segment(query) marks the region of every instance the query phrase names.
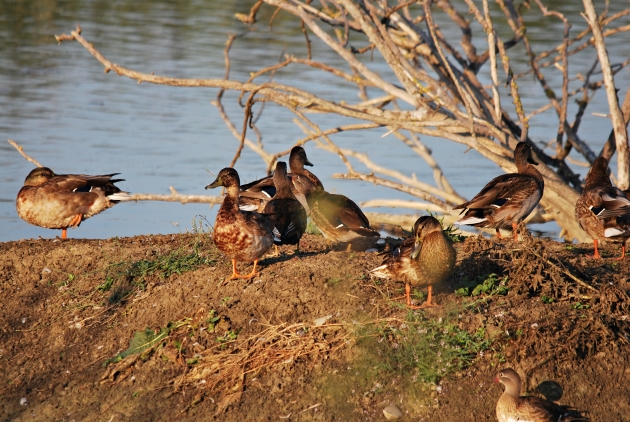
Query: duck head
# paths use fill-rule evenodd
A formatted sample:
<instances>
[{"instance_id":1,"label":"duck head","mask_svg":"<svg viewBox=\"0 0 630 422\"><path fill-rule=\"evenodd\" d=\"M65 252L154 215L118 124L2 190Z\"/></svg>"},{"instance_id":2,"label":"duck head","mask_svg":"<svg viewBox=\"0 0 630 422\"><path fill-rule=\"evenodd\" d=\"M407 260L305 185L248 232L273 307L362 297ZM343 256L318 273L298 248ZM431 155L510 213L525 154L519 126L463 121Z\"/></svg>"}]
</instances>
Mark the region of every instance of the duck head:
<instances>
[{"instance_id":1,"label":"duck head","mask_svg":"<svg viewBox=\"0 0 630 422\"><path fill-rule=\"evenodd\" d=\"M32 170L27 176L24 183L25 186L39 186L46 182L56 175L52 170L46 167L39 167Z\"/></svg>"},{"instance_id":2,"label":"duck head","mask_svg":"<svg viewBox=\"0 0 630 422\"><path fill-rule=\"evenodd\" d=\"M237 189L240 185L240 179L238 174L236 170L228 167L221 170L218 175L215 181L209 185L206 186L205 189L210 189L215 188L221 186L228 188L233 188L235 185Z\"/></svg>"},{"instance_id":3,"label":"duck head","mask_svg":"<svg viewBox=\"0 0 630 422\"><path fill-rule=\"evenodd\" d=\"M430 233L438 231L442 232L442 228L440 222L435 218L431 216L424 216L417 219L415 223L413 228L415 239L415 243L413 248L411 252L411 259L417 259L421 251L422 243L427 235Z\"/></svg>"},{"instance_id":4,"label":"duck head","mask_svg":"<svg viewBox=\"0 0 630 422\"><path fill-rule=\"evenodd\" d=\"M289 161L292 172L297 172L295 171L299 169L303 169L305 165L310 166L314 166L308 159L304 148L300 146L295 146L291 151Z\"/></svg>"},{"instance_id":5,"label":"duck head","mask_svg":"<svg viewBox=\"0 0 630 422\"><path fill-rule=\"evenodd\" d=\"M540 164L534 160L532 154L532 149L527 143L523 142L519 142L516 147L514 151L514 156L516 164L519 169L527 165L527 163L535 165Z\"/></svg>"},{"instance_id":6,"label":"duck head","mask_svg":"<svg viewBox=\"0 0 630 422\"><path fill-rule=\"evenodd\" d=\"M510 368L507 368L498 373L495 379L495 382L499 382L504 385L506 393L514 397L519 397L521 388L521 381L520 377L516 371Z\"/></svg>"}]
</instances>

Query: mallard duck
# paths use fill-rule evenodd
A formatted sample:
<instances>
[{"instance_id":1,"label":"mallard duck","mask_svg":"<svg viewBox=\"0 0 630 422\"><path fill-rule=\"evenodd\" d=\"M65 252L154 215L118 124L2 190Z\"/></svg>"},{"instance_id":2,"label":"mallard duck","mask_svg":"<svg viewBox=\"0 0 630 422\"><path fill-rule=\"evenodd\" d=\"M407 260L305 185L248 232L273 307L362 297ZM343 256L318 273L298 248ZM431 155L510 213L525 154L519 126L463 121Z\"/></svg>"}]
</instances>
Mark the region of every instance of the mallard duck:
<instances>
[{"instance_id":1,"label":"mallard duck","mask_svg":"<svg viewBox=\"0 0 630 422\"><path fill-rule=\"evenodd\" d=\"M62 175L57 175L48 167L38 167L30 172L26 178L23 186L18 193L16 201L16 208L19 216L28 223L45 228L62 230L62 239L67 239L67 228L72 227L77 227L85 220L115 205L120 201L129 200L130 194L122 191L114 184L125 179L111 179L119 173L93 176L72 174Z\"/></svg>"},{"instance_id":2,"label":"mallard duck","mask_svg":"<svg viewBox=\"0 0 630 422\"><path fill-rule=\"evenodd\" d=\"M275 222L273 230L275 246L287 244L298 245L307 225L307 217L306 212L300 202L296 199L291 190L287 176L287 167L285 162L278 162L273 176L276 192L272 199L266 204L263 210L263 214L275 215Z\"/></svg>"},{"instance_id":3,"label":"mallard duck","mask_svg":"<svg viewBox=\"0 0 630 422\"><path fill-rule=\"evenodd\" d=\"M594 239L594 253L593 258L601 258L598 249L598 241L622 243L621 259L625 258L626 248L626 242L630 236L630 201L624 192L613 186L607 172L608 160L600 156L594 162L585 179L585 186L581 196L576 203L575 212L576 219L583 230Z\"/></svg>"},{"instance_id":4,"label":"mallard duck","mask_svg":"<svg viewBox=\"0 0 630 422\"><path fill-rule=\"evenodd\" d=\"M518 224L529 215L539 202L543 194L544 186L544 181L542 176L532 164L538 164L532 157L531 147L523 142L519 142L514 151L514 159L519 173L513 173L501 175L493 179L470 201L452 208L455 209L463 209L464 216L454 224L481 227L496 228L497 238L501 238L499 229L512 226L514 239L518 242L518 235L516 229Z\"/></svg>"},{"instance_id":5,"label":"mallard duck","mask_svg":"<svg viewBox=\"0 0 630 422\"><path fill-rule=\"evenodd\" d=\"M521 379L517 372L510 368L500 371L494 382L499 382L503 384L505 388L504 392L498 400L496 408L496 415L499 422L514 422L518 421L529 422L587 421L589 420L580 416L569 407L560 405L550 401L534 396L528 396L524 397L520 396L521 386Z\"/></svg>"},{"instance_id":6,"label":"mallard duck","mask_svg":"<svg viewBox=\"0 0 630 422\"><path fill-rule=\"evenodd\" d=\"M209 189L221 186L226 188L227 193L217 215L214 227L214 242L221 251L232 260L233 272L229 280L238 278L251 279L257 275L256 268L260 257L272 246L274 238L273 233L274 221L272 217L263 215L256 212L240 210L238 205L240 180L237 171L232 168L224 168L219 173L215 181L205 188ZM254 262L251 274L243 275L238 272L236 266L236 261Z\"/></svg>"},{"instance_id":7,"label":"mallard duck","mask_svg":"<svg viewBox=\"0 0 630 422\"><path fill-rule=\"evenodd\" d=\"M336 194L330 194L314 184L306 175L298 174L293 176L293 182L297 189L306 197L311 213L312 220L327 240L334 242L351 242L362 237L380 237L379 233L370 227L369 221L357 204L345 196Z\"/></svg>"},{"instance_id":8,"label":"mallard duck","mask_svg":"<svg viewBox=\"0 0 630 422\"><path fill-rule=\"evenodd\" d=\"M241 209L246 210L255 210L262 212L266 204L275 195L276 190L272 176L269 176L241 186L240 203ZM288 174L291 189L295 197L302 205L309 216L311 214L306 200L303 194L298 191L292 182L293 175L302 175L307 177L316 186L323 189L323 185L319 179L311 172L303 166L314 166L308 159L305 150L300 145L292 148L289 159L289 165L292 173Z\"/></svg>"},{"instance_id":9,"label":"mallard duck","mask_svg":"<svg viewBox=\"0 0 630 422\"><path fill-rule=\"evenodd\" d=\"M454 271L456 259L456 252L449 240L444 236L440 222L432 216L423 216L416 221L413 228L414 236L406 239L385 258L382 265L370 271L373 275L382 278L389 278L405 282L406 298L406 305L413 309L436 306L432 302L432 286L447 279ZM412 306L410 294L411 286L420 287L428 286L428 294L426 302L418 307Z\"/></svg>"}]
</instances>

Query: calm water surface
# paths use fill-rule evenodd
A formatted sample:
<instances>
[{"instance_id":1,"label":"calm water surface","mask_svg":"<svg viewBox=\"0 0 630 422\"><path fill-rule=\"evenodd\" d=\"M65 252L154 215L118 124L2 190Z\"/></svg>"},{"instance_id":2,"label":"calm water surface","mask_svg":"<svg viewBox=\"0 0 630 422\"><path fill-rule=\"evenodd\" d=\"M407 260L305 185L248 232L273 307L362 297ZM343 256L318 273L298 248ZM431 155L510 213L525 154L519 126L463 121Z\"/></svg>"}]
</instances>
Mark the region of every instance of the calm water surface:
<instances>
[{"instance_id":1,"label":"calm water surface","mask_svg":"<svg viewBox=\"0 0 630 422\"><path fill-rule=\"evenodd\" d=\"M245 81L251 72L277 62L283 51L304 57L303 37L298 24L280 13L271 33L262 18L254 32L245 33L245 27L233 17L236 12L246 13L253 1L190 0L182 2L160 1L27 1L1 0L0 5L0 34L3 39L0 60L0 241L56 236L59 232L32 226L18 218L13 201L32 165L21 157L5 140L14 139L34 157L58 173L122 173L120 187L131 192L168 194L171 185L184 194L209 194L203 188L215 178L206 171L216 173L230 163L238 144L211 103L218 93L215 89L176 88L142 84L104 72L102 66L75 41L57 46L53 34L69 33L79 23L85 35L109 60L135 70L183 78L222 78L224 74L223 47L229 33L245 34L232 46L232 79ZM79 229L69 231L69 237L98 238L156 233L177 233L191 228L191 221L198 215L213 223L217 209L202 204L145 202L123 203L83 223ZM423 138L461 196L472 197L489 179L501 173L499 168L459 145L439 139ZM339 135L333 138L341 147L366 149L374 161L433 184L432 175L425 163L392 137L380 138L386 129ZM345 194L359 202L375 198L413 199L404 194L360 182L331 179L333 173L346 171L339 158L310 144L305 147L315 171L329 191ZM296 65L278 72L275 80L310 90L329 100L356 99L356 93L326 74ZM292 122L293 114L268 103L258 124L266 150L273 153L287 149L304 135ZM609 120L589 114L608 110L603 91L596 94L579 134L598 149L611 131ZM244 182L263 176L266 167L258 155L246 148L236 167ZM562 25L547 19L529 25L528 34L534 42L548 42L561 39ZM554 111L532 119L531 137L544 143L554 138L557 124ZM540 88L530 77L518 82L528 113L545 104ZM223 103L238 129L242 125L242 111L236 102L237 94L227 93ZM608 49L616 63L625 60L626 42L623 35L609 39ZM314 42L314 59L342 67L341 60L318 42ZM585 73L596 58L592 52L580 54L570 70ZM560 71L550 67L544 70L554 88L561 86ZM560 2L563 13L577 16L579 3ZM617 85L623 92L630 81L626 69L617 76ZM326 128L349 122L328 117L322 126ZM553 236L558 229L554 224L535 227ZM576 34L586 26L578 16L571 33ZM515 50L513 64L523 66L524 56ZM385 75L388 71L377 62L369 65ZM270 17L271 9L263 10L262 17ZM400 212L404 211L375 209L370 211ZM445 24L443 30L459 31Z\"/></svg>"}]
</instances>

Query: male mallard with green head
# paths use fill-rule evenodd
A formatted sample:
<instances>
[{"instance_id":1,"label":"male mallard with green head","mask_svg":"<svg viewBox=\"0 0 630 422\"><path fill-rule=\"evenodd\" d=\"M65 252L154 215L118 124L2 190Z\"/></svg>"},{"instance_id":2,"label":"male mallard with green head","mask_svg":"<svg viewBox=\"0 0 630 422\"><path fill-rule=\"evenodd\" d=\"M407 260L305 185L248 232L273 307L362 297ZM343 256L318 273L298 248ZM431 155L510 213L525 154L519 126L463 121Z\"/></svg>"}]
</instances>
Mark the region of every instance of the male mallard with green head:
<instances>
[{"instance_id":1,"label":"male mallard with green head","mask_svg":"<svg viewBox=\"0 0 630 422\"><path fill-rule=\"evenodd\" d=\"M521 379L517 372L510 368L500 371L494 381L503 384L505 389L497 403L496 410L496 415L499 422L531 422L588 421L588 419L580 416L576 411L567 406L560 405L542 398L531 396L520 396L521 386Z\"/></svg>"},{"instance_id":2,"label":"male mallard with green head","mask_svg":"<svg viewBox=\"0 0 630 422\"><path fill-rule=\"evenodd\" d=\"M75 174L57 175L48 167L38 167L30 172L17 196L16 207L19 216L28 223L45 228L62 230L62 239L67 239L67 228L80 226L81 222L113 206L119 202L130 199L129 193L121 191L115 184L125 179L111 179L118 173L94 176Z\"/></svg>"},{"instance_id":3,"label":"male mallard with green head","mask_svg":"<svg viewBox=\"0 0 630 422\"><path fill-rule=\"evenodd\" d=\"M537 205L542 197L544 188L544 180L539 171L533 166L538 164L532 157L531 147L523 142L519 142L514 151L514 158L518 173L513 173L501 175L493 179L470 201L452 208L455 209L463 209L464 216L454 224L479 227L496 228L497 237L501 238L499 230L511 226L513 230L514 240L518 242L517 225L526 218Z\"/></svg>"},{"instance_id":4,"label":"male mallard with green head","mask_svg":"<svg viewBox=\"0 0 630 422\"><path fill-rule=\"evenodd\" d=\"M263 210L263 214L269 214L274 216L275 220L273 231L274 237L274 244L277 254L277 245L285 245L285 244L298 245L299 250L299 242L306 229L307 223L307 217L306 212L301 204L295 197L290 188L286 170L287 168L286 163L282 162L278 162L273 176L276 192L272 199L266 204Z\"/></svg>"},{"instance_id":5,"label":"male mallard with green head","mask_svg":"<svg viewBox=\"0 0 630 422\"><path fill-rule=\"evenodd\" d=\"M257 275L256 270L259 258L273 245L273 231L274 222L273 218L251 211L241 211L238 205L240 180L237 171L232 168L224 168L219 173L215 181L205 188L209 189L221 186L226 188L227 193L216 217L213 234L215 244L222 252L232 260L233 272L229 280L240 278L251 279ZM245 275L240 274L236 268L236 261L254 262L252 273Z\"/></svg>"},{"instance_id":6,"label":"male mallard with green head","mask_svg":"<svg viewBox=\"0 0 630 422\"><path fill-rule=\"evenodd\" d=\"M600 156L594 162L585 179L585 185L581 196L576 203L575 216L580 226L587 234L593 238L594 246L594 253L593 258L601 258L598 249L598 241L616 242L622 244L621 260L625 257L626 249L626 242L630 236L630 202L623 191L613 186L607 173L608 165L608 160Z\"/></svg>"},{"instance_id":7,"label":"male mallard with green head","mask_svg":"<svg viewBox=\"0 0 630 422\"><path fill-rule=\"evenodd\" d=\"M416 221L413 228L414 236L404 240L399 246L394 249L393 253L385 258L382 265L372 270L372 274L377 277L397 280L405 282L406 300L407 306L414 309L436 306L432 302L432 286L446 280L454 271L456 260L456 252L449 240L444 236L440 222L432 216L423 216ZM418 287L428 286L428 294L426 302L419 306L412 306L410 294L411 286Z\"/></svg>"}]
</instances>

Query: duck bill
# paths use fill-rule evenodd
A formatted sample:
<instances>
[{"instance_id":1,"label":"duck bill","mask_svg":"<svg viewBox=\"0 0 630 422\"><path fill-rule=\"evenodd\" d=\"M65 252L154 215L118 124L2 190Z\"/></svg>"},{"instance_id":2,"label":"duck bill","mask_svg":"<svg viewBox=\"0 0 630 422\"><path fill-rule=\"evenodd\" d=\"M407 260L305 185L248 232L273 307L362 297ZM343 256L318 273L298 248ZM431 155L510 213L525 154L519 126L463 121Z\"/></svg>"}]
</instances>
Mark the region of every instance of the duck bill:
<instances>
[{"instance_id":1,"label":"duck bill","mask_svg":"<svg viewBox=\"0 0 630 422\"><path fill-rule=\"evenodd\" d=\"M220 177L216 177L218 178L212 183L206 186L205 189L212 189L217 187L222 186L222 181Z\"/></svg>"},{"instance_id":2,"label":"duck bill","mask_svg":"<svg viewBox=\"0 0 630 422\"><path fill-rule=\"evenodd\" d=\"M535 165L536 165L540 164L536 161L530 156L527 160L528 162L529 163Z\"/></svg>"},{"instance_id":3,"label":"duck bill","mask_svg":"<svg viewBox=\"0 0 630 422\"><path fill-rule=\"evenodd\" d=\"M304 163L304 165L311 166L311 167L314 166L307 158Z\"/></svg>"},{"instance_id":4,"label":"duck bill","mask_svg":"<svg viewBox=\"0 0 630 422\"><path fill-rule=\"evenodd\" d=\"M417 259L420 253L422 245L422 243L420 240L416 239L410 255L411 259Z\"/></svg>"}]
</instances>

